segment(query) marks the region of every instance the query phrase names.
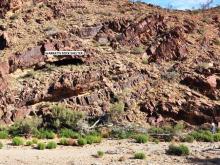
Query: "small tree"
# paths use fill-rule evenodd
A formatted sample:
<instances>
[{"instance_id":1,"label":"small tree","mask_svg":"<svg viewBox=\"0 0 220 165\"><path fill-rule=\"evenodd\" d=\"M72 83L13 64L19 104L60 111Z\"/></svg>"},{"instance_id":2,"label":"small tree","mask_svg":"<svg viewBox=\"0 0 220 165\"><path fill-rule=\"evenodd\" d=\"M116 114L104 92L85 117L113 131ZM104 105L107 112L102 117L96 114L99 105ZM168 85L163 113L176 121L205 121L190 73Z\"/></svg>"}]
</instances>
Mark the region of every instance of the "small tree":
<instances>
[{"instance_id":1,"label":"small tree","mask_svg":"<svg viewBox=\"0 0 220 165\"><path fill-rule=\"evenodd\" d=\"M202 3L201 6L202 10L209 9L211 5L214 1L215 0L207 0L206 3Z\"/></svg>"}]
</instances>

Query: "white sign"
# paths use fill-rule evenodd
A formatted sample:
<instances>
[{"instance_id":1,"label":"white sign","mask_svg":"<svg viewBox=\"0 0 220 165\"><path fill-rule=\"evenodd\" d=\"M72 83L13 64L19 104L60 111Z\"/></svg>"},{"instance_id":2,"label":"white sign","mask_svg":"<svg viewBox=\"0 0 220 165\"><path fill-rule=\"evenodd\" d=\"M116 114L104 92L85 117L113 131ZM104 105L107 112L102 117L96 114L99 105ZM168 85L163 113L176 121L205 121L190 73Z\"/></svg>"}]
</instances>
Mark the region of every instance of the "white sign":
<instances>
[{"instance_id":1,"label":"white sign","mask_svg":"<svg viewBox=\"0 0 220 165\"><path fill-rule=\"evenodd\" d=\"M83 51L45 51L45 55L49 55L60 56L68 56L66 55L75 56L73 55L78 56L85 55L85 52Z\"/></svg>"}]
</instances>

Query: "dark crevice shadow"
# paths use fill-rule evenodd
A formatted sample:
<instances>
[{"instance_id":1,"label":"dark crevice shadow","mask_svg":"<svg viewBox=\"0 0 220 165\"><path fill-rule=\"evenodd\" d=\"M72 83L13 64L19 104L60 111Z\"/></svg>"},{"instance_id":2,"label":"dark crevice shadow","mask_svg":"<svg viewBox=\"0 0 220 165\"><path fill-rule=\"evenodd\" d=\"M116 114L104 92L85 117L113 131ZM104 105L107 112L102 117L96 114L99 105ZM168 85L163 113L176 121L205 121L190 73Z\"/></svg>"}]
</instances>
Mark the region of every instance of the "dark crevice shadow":
<instances>
[{"instance_id":1,"label":"dark crevice shadow","mask_svg":"<svg viewBox=\"0 0 220 165\"><path fill-rule=\"evenodd\" d=\"M220 158L205 159L193 158L189 158L189 160L188 158L189 162L194 164L201 165L220 165Z\"/></svg>"}]
</instances>

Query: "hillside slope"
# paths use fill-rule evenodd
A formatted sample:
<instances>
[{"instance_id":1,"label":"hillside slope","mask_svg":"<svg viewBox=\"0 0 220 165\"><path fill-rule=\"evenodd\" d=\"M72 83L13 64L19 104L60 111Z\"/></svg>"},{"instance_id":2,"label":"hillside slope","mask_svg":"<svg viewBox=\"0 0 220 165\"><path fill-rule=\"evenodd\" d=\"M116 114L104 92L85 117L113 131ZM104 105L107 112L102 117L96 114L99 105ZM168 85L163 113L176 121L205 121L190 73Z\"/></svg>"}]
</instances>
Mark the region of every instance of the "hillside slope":
<instances>
[{"instance_id":1,"label":"hillside slope","mask_svg":"<svg viewBox=\"0 0 220 165\"><path fill-rule=\"evenodd\" d=\"M213 121L220 122L220 9L216 8L205 11L186 12L182 11L171 11L140 3L133 4L125 0L118 1L114 0L84 0L80 1L68 0L12 0L9 4L8 0L1 0L0 5L0 77L1 81L0 88L0 122L8 124L32 114L46 115L50 104L62 103L76 111L85 111L90 118L101 116L111 111L113 105L121 105L123 112L118 117L118 122L129 122L159 124L169 121L177 121L181 120L193 125L199 125ZM48 57L43 54L45 50L84 50L87 55L79 56Z\"/></svg>"}]
</instances>

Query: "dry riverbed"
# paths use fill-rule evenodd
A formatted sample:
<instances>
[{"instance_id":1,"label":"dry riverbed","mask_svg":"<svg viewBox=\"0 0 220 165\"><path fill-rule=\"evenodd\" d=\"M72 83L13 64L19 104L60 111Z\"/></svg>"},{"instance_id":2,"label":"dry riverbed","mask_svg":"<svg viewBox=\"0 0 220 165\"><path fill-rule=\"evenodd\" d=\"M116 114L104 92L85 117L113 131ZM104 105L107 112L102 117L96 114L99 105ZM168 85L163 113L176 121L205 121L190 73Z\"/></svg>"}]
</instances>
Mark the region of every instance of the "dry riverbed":
<instances>
[{"instance_id":1,"label":"dry riverbed","mask_svg":"<svg viewBox=\"0 0 220 165\"><path fill-rule=\"evenodd\" d=\"M146 144L138 144L131 140L103 140L101 144L87 145L83 147L71 146L58 146L58 148L51 150L46 149L41 151L28 146L16 147L12 146L9 141L3 141L4 145L3 149L0 150L0 165L162 165L181 165L193 164L198 165L198 164L205 165L205 164L209 165L220 164L220 143L202 143L198 142L190 143L184 143L189 147L191 152L189 156L171 156L166 154L166 150L170 143L161 143L157 144L150 142ZM140 152L138 151L143 151L147 157L145 160L137 160L133 158L135 152ZM105 152L104 156L101 158L94 157L97 155L97 151L101 151Z\"/></svg>"}]
</instances>

